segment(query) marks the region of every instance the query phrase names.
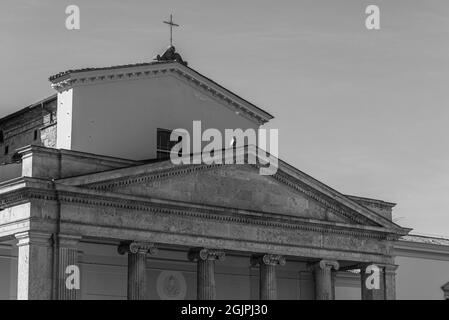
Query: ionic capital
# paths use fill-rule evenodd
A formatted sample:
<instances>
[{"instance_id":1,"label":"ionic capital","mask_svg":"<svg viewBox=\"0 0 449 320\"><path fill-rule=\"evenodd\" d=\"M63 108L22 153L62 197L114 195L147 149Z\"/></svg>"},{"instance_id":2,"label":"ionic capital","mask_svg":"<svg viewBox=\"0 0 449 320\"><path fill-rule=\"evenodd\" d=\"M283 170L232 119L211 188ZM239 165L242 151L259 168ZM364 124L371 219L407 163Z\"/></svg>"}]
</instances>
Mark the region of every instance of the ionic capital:
<instances>
[{"instance_id":1,"label":"ionic capital","mask_svg":"<svg viewBox=\"0 0 449 320\"><path fill-rule=\"evenodd\" d=\"M313 263L309 266L313 269L318 269L330 271L333 269L333 270L338 271L339 269L339 265L338 261L332 260L321 260L321 261L314 263Z\"/></svg>"},{"instance_id":2,"label":"ionic capital","mask_svg":"<svg viewBox=\"0 0 449 320\"><path fill-rule=\"evenodd\" d=\"M197 248L189 250L188 255L188 259L191 261L196 261L200 260L204 261L209 260L216 260L223 261L225 258L225 252L223 251L213 249L201 248Z\"/></svg>"},{"instance_id":3,"label":"ionic capital","mask_svg":"<svg viewBox=\"0 0 449 320\"><path fill-rule=\"evenodd\" d=\"M251 264L252 266L263 265L261 264L272 266L280 265L282 266L286 264L286 259L281 255L269 254L266 254L262 255L253 255L251 258Z\"/></svg>"},{"instance_id":4,"label":"ionic capital","mask_svg":"<svg viewBox=\"0 0 449 320\"><path fill-rule=\"evenodd\" d=\"M119 254L131 253L134 254L144 254L153 255L157 254L158 250L155 246L154 243L138 242L126 242L119 245L118 250Z\"/></svg>"}]
</instances>

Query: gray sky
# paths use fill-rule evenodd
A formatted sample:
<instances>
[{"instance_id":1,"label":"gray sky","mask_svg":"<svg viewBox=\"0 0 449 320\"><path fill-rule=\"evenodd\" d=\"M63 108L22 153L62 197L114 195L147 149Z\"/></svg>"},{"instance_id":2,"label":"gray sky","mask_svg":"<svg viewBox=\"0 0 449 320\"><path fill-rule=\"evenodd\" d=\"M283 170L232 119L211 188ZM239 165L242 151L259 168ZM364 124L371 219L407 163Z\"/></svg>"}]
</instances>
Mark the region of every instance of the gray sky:
<instances>
[{"instance_id":1,"label":"gray sky","mask_svg":"<svg viewBox=\"0 0 449 320\"><path fill-rule=\"evenodd\" d=\"M160 22L173 13L175 21L183 26L174 31L175 46L190 66L276 116L269 126L280 130L280 158L343 193L378 198L398 203L394 215L402 225L413 228L418 232L449 235L449 146L448 142L449 98L449 0L397 0L393 1L329 0L225 0L154 1L144 0L2 0L0 6L0 117L54 93L47 80L48 76L70 68L107 66L148 61L167 47L169 36L168 27ZM65 7L72 3L81 8L81 31L68 31L65 27ZM381 12L381 31L368 31L365 27L365 7L370 4L379 5Z\"/></svg>"}]
</instances>

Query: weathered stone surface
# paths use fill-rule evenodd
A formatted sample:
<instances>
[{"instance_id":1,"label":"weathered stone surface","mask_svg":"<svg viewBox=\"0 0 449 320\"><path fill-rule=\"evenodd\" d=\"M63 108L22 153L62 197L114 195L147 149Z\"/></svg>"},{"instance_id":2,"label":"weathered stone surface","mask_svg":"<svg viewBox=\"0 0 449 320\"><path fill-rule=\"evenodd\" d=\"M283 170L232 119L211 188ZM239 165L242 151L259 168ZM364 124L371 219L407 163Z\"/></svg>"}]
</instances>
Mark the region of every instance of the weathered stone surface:
<instances>
[{"instance_id":1,"label":"weathered stone surface","mask_svg":"<svg viewBox=\"0 0 449 320\"><path fill-rule=\"evenodd\" d=\"M321 261L312 265L311 267L314 273L315 287L315 300L331 300L335 299L335 288L332 272L333 270L337 272L339 268L339 264L337 261L325 260L321 260Z\"/></svg>"},{"instance_id":2,"label":"weathered stone surface","mask_svg":"<svg viewBox=\"0 0 449 320\"><path fill-rule=\"evenodd\" d=\"M157 253L157 250L153 243L133 242L123 242L118 248L118 253L123 254L128 253L128 271L127 296L128 300L144 300L147 298L146 277L146 261L147 255L153 255Z\"/></svg>"},{"instance_id":3,"label":"weathered stone surface","mask_svg":"<svg viewBox=\"0 0 449 320\"><path fill-rule=\"evenodd\" d=\"M14 154L16 149L32 144L37 145L42 145L41 135L40 131L41 127L46 126L56 121L56 96L52 96L25 109L10 116L0 119L0 131L2 131L3 138L3 142L0 142L0 164L6 162L10 162ZM4 149L7 145L10 148L8 154L5 154Z\"/></svg>"},{"instance_id":4,"label":"weathered stone surface","mask_svg":"<svg viewBox=\"0 0 449 320\"><path fill-rule=\"evenodd\" d=\"M286 166L280 169L282 177L261 177L255 168L248 166L215 166L175 168L170 162L143 165L130 161L73 152L60 151L37 147L23 149L23 171L29 176L10 182L0 184L0 236L7 237L19 232L31 232L73 234L88 238L117 242L128 241L157 243L165 246L213 248L240 252L247 255L271 253L305 260L337 260L349 265L364 263L393 264L391 248L395 237L407 232L384 218L350 200ZM130 247L129 264L130 268L128 294L131 299L144 299L145 259L139 251L132 252ZM264 298L270 299L275 296L275 269L268 263L260 268ZM319 286L318 295L322 298L333 298L333 273L326 269L316 276ZM212 278L213 263L204 260L198 268L205 284L199 288L213 288ZM53 180L54 177L104 170L125 165L129 167L94 174ZM60 266L75 260L73 249L62 249ZM214 298L213 289L206 290L198 295L205 298ZM29 250L43 253L42 245ZM394 292L391 286L386 296L393 297ZM386 281L394 282L394 275L390 274Z\"/></svg>"},{"instance_id":5,"label":"weathered stone surface","mask_svg":"<svg viewBox=\"0 0 449 320\"><path fill-rule=\"evenodd\" d=\"M361 264L361 290L362 300L396 300L396 284L395 277L397 266L395 265L386 265L376 264L376 266L379 270L379 288L368 288L367 283L367 278L373 274L371 273L367 273L366 270L368 266L373 264Z\"/></svg>"},{"instance_id":6,"label":"weathered stone surface","mask_svg":"<svg viewBox=\"0 0 449 320\"><path fill-rule=\"evenodd\" d=\"M395 203L387 202L381 200L351 196L346 196L349 198L357 202L370 209L383 216L389 220L392 220L392 210L396 205Z\"/></svg>"},{"instance_id":7,"label":"weathered stone surface","mask_svg":"<svg viewBox=\"0 0 449 320\"><path fill-rule=\"evenodd\" d=\"M17 299L22 300L48 300L52 299L52 282L53 251L51 234L35 232L25 232L16 235L18 242L18 274Z\"/></svg>"},{"instance_id":8,"label":"weathered stone surface","mask_svg":"<svg viewBox=\"0 0 449 320\"><path fill-rule=\"evenodd\" d=\"M284 257L280 255L268 254L263 255L255 255L251 257L251 265L255 266L258 265L259 267L259 296L260 300L277 300L277 288L276 265L285 265L286 261Z\"/></svg>"},{"instance_id":9,"label":"weathered stone surface","mask_svg":"<svg viewBox=\"0 0 449 320\"><path fill-rule=\"evenodd\" d=\"M250 166L228 165L223 167L214 168L197 173L173 177L159 181L144 182L137 184L130 184L111 188L110 191L127 194L168 199L229 207L234 207L261 212L267 212L313 219L340 222L348 221L336 215L312 199L299 193L269 176L263 176L259 174L258 169Z\"/></svg>"},{"instance_id":10,"label":"weathered stone surface","mask_svg":"<svg viewBox=\"0 0 449 320\"><path fill-rule=\"evenodd\" d=\"M197 262L197 300L215 300L216 298L215 268L215 260L223 261L225 257L225 253L223 251L207 249L208 248L193 248L188 253L188 260Z\"/></svg>"},{"instance_id":11,"label":"weathered stone surface","mask_svg":"<svg viewBox=\"0 0 449 320\"><path fill-rule=\"evenodd\" d=\"M160 243L175 242L182 245L187 244L194 246L200 241L210 247L219 247L225 249L233 249L228 247L235 246L244 251L265 252L268 246L273 249L280 250L279 254L290 255L307 256L318 258L340 259L355 261L368 261L365 259L373 259L379 262L384 260L384 246L381 241L342 234L333 234L326 231L319 231L295 229L290 227L268 226L262 223L255 223L259 220L256 216L244 224L238 220L239 216L231 215L229 221L223 221L226 211L215 217L210 213L206 213L204 217L198 215L198 211L192 210L191 214L171 214L167 211L155 212L151 209L136 211L131 209L103 206L100 210L94 206L69 203L64 202L60 205L63 210L61 218L65 221L67 226L73 223L73 229L69 228L72 232L82 229L89 233L96 234L112 235L125 240L131 238L141 230L145 235L142 240ZM229 242L229 246L223 247L217 246L217 242L223 246L225 242ZM359 252L347 250L359 247ZM330 236L334 241L324 241ZM151 231L155 233L147 233Z\"/></svg>"},{"instance_id":12,"label":"weathered stone surface","mask_svg":"<svg viewBox=\"0 0 449 320\"><path fill-rule=\"evenodd\" d=\"M60 150L35 146L27 146L17 150L22 159L22 175L28 177L47 179L61 179L69 177L110 170L135 165L141 164L141 162L80 152L68 150Z\"/></svg>"},{"instance_id":13,"label":"weathered stone surface","mask_svg":"<svg viewBox=\"0 0 449 320\"><path fill-rule=\"evenodd\" d=\"M52 123L52 124L46 126L42 128L41 129L40 139L41 139L42 146L50 148L56 148L57 131L57 127L56 123Z\"/></svg>"}]
</instances>

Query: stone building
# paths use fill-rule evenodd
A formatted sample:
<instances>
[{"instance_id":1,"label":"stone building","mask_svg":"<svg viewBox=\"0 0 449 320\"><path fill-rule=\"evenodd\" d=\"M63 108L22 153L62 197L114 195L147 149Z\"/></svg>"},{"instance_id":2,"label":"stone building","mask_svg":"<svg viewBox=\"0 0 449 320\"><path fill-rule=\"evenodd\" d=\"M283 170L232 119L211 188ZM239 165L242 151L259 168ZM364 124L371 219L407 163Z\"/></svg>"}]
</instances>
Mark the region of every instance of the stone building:
<instances>
[{"instance_id":1,"label":"stone building","mask_svg":"<svg viewBox=\"0 0 449 320\"><path fill-rule=\"evenodd\" d=\"M176 128L191 129L193 120L200 120L204 128L229 129L257 129L273 118L270 114L235 94L191 68L181 58L132 65L72 70L49 77L56 95L0 120L1 146L4 150L0 172L0 297L24 299L252 299L332 299L339 298L396 299L397 244L411 231L392 222L393 203L342 194L279 159L278 172L271 176L260 175L256 164L215 164L175 165L166 157L170 149L169 133ZM367 266L378 267L379 288L367 288ZM80 289L67 285L68 276L77 276L79 269ZM233 150L247 156L256 151L248 147Z\"/></svg>"},{"instance_id":2,"label":"stone building","mask_svg":"<svg viewBox=\"0 0 449 320\"><path fill-rule=\"evenodd\" d=\"M0 119L0 164L11 163L14 154L14 150L21 147L32 144L41 145L48 147L56 147L56 106L57 96L54 95L50 97L18 111L10 115Z\"/></svg>"}]
</instances>

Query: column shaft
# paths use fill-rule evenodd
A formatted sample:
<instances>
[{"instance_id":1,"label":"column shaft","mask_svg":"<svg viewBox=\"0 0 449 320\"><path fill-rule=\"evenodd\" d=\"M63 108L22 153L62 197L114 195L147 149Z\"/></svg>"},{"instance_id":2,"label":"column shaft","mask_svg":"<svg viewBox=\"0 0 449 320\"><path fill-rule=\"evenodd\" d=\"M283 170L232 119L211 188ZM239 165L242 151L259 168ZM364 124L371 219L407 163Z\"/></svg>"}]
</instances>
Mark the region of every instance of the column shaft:
<instances>
[{"instance_id":1,"label":"column shaft","mask_svg":"<svg viewBox=\"0 0 449 320\"><path fill-rule=\"evenodd\" d=\"M260 264L260 300L277 300L277 288L276 269L276 265L270 265Z\"/></svg>"},{"instance_id":2,"label":"column shaft","mask_svg":"<svg viewBox=\"0 0 449 320\"><path fill-rule=\"evenodd\" d=\"M335 286L337 274L337 271L335 270L331 270L331 300L335 300L336 299Z\"/></svg>"},{"instance_id":3,"label":"column shaft","mask_svg":"<svg viewBox=\"0 0 449 320\"><path fill-rule=\"evenodd\" d=\"M128 253L128 277L127 294L128 300L146 300L146 253Z\"/></svg>"},{"instance_id":4,"label":"column shaft","mask_svg":"<svg viewBox=\"0 0 449 320\"><path fill-rule=\"evenodd\" d=\"M270 254L263 255L254 255L251 259L251 265L259 265L259 300L277 300L277 288L276 265L285 265L285 259L283 256Z\"/></svg>"},{"instance_id":5,"label":"column shaft","mask_svg":"<svg viewBox=\"0 0 449 320\"><path fill-rule=\"evenodd\" d=\"M203 260L199 259L197 262L198 273L197 276L197 296L198 300L216 300L215 274L215 260Z\"/></svg>"},{"instance_id":6,"label":"column shaft","mask_svg":"<svg viewBox=\"0 0 449 320\"><path fill-rule=\"evenodd\" d=\"M189 251L188 256L189 261L197 261L197 300L212 300L216 299L215 271L215 261L218 260L223 261L225 256L224 252L218 250L214 250L203 248L194 248Z\"/></svg>"},{"instance_id":7,"label":"column shaft","mask_svg":"<svg viewBox=\"0 0 449 320\"><path fill-rule=\"evenodd\" d=\"M53 258L52 235L48 233L33 232L29 231L15 235L18 241L18 273L17 300L52 300L53 268Z\"/></svg>"},{"instance_id":8,"label":"column shaft","mask_svg":"<svg viewBox=\"0 0 449 320\"><path fill-rule=\"evenodd\" d=\"M332 267L336 272L339 268L339 265L337 261L321 260L320 262L313 265L314 276L315 282L315 300L333 300L335 297L335 286L333 276L334 278L336 274L332 275Z\"/></svg>"},{"instance_id":9,"label":"column shaft","mask_svg":"<svg viewBox=\"0 0 449 320\"><path fill-rule=\"evenodd\" d=\"M126 242L119 245L118 252L122 254L128 253L127 293L127 300L143 300L147 299L146 282L146 261L147 255L154 255L158 252L153 243L131 242Z\"/></svg>"}]
</instances>

